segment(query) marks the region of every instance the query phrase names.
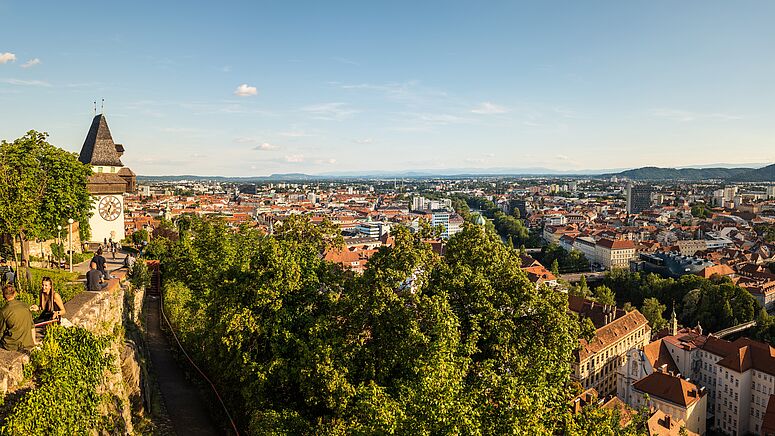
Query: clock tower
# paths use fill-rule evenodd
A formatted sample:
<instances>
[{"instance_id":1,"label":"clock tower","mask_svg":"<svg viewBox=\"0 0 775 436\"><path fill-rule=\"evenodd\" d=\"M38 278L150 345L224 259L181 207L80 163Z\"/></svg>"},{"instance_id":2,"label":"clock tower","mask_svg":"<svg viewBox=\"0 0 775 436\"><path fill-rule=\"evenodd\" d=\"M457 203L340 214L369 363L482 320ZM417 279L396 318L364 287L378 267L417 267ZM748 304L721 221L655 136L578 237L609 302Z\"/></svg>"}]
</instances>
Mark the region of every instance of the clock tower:
<instances>
[{"instance_id":1,"label":"clock tower","mask_svg":"<svg viewBox=\"0 0 775 436\"><path fill-rule=\"evenodd\" d=\"M92 215L89 221L91 232L91 241L101 243L106 239L120 241L125 237L124 216L124 194L136 192L136 178L134 173L128 168L124 166L120 159L124 151L124 146L114 143L104 114L95 115L80 153L79 160L92 166L93 172L88 181L87 188L93 199L92 208Z\"/></svg>"}]
</instances>

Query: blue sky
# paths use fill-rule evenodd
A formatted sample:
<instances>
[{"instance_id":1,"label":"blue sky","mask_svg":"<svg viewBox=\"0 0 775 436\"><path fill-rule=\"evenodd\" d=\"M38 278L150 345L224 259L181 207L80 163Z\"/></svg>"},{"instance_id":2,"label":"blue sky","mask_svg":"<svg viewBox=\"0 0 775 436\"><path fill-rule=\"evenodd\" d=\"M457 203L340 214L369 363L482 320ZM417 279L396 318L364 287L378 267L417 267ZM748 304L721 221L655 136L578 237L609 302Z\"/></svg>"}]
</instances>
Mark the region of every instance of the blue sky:
<instances>
[{"instance_id":1,"label":"blue sky","mask_svg":"<svg viewBox=\"0 0 775 436\"><path fill-rule=\"evenodd\" d=\"M52 144L79 151L93 114L93 101L105 98L105 111L115 140L126 145L125 163L140 174L263 175L274 173L461 168L543 167L561 170L775 161L775 1L604 1L460 2L456 1L324 2L30 2L0 0L0 138L11 140L32 129L50 132Z\"/></svg>"}]
</instances>

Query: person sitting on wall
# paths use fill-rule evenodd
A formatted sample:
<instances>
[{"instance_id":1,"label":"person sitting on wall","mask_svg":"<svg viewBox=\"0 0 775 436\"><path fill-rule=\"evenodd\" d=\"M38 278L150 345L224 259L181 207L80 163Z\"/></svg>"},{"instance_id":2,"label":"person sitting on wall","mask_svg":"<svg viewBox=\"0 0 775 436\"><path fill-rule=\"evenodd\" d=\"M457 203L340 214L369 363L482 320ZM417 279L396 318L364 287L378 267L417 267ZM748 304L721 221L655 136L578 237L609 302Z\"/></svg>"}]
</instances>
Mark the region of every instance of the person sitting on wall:
<instances>
[{"instance_id":1,"label":"person sitting on wall","mask_svg":"<svg viewBox=\"0 0 775 436\"><path fill-rule=\"evenodd\" d=\"M31 349L35 345L34 338L34 330L32 314L26 304L15 299L16 295L16 290L14 286L10 284L5 284L2 289L3 297L6 301L6 305L0 311L0 347L12 351L23 351Z\"/></svg>"},{"instance_id":2,"label":"person sitting on wall","mask_svg":"<svg viewBox=\"0 0 775 436\"><path fill-rule=\"evenodd\" d=\"M135 264L136 260L132 254L128 252L124 260L123 266L131 270Z\"/></svg>"},{"instance_id":3,"label":"person sitting on wall","mask_svg":"<svg viewBox=\"0 0 775 436\"><path fill-rule=\"evenodd\" d=\"M49 277L43 277L40 297L39 302L39 306L32 306L31 310L35 311L40 310L42 311L37 320L42 321L59 320L62 315L66 314L66 310L60 294L53 289L53 280Z\"/></svg>"},{"instance_id":4,"label":"person sitting on wall","mask_svg":"<svg viewBox=\"0 0 775 436\"><path fill-rule=\"evenodd\" d=\"M90 263L90 269L86 275L86 287L87 291L102 291L107 285L107 283L101 283L103 276L101 272L97 268L97 264L93 259Z\"/></svg>"}]
</instances>

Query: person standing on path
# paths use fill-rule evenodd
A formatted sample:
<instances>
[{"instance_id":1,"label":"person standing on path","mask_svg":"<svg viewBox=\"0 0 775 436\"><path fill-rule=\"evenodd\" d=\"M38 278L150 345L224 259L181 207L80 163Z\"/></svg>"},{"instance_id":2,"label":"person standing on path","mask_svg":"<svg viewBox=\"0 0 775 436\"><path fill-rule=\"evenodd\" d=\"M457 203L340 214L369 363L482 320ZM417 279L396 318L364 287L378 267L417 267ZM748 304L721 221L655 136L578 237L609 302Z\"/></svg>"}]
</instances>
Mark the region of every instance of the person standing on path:
<instances>
[{"instance_id":1,"label":"person standing on path","mask_svg":"<svg viewBox=\"0 0 775 436\"><path fill-rule=\"evenodd\" d=\"M34 345L34 328L32 314L26 304L15 299L16 295L16 290L14 286L10 284L5 284L2 289L3 297L6 301L6 305L0 312L0 346L6 350L13 351L30 350Z\"/></svg>"},{"instance_id":2,"label":"person standing on path","mask_svg":"<svg viewBox=\"0 0 775 436\"><path fill-rule=\"evenodd\" d=\"M99 248L94 256L90 261L96 263L98 272L101 272L105 280L108 280L110 277L106 268L106 264L107 262L105 258L102 254L103 254L102 248Z\"/></svg>"}]
</instances>

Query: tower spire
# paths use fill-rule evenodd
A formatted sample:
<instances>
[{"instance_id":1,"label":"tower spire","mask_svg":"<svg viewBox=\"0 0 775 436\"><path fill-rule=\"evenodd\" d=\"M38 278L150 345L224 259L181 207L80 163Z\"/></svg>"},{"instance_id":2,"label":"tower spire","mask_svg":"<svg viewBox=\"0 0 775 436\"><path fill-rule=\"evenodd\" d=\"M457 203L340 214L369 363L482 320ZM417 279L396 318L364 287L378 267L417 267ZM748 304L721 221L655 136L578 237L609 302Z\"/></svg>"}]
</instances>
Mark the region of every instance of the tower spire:
<instances>
[{"instance_id":1,"label":"tower spire","mask_svg":"<svg viewBox=\"0 0 775 436\"><path fill-rule=\"evenodd\" d=\"M674 302L673 300L672 307L673 305L672 310L670 321L670 334L673 336L677 335L678 331L678 324L674 306Z\"/></svg>"}]
</instances>

